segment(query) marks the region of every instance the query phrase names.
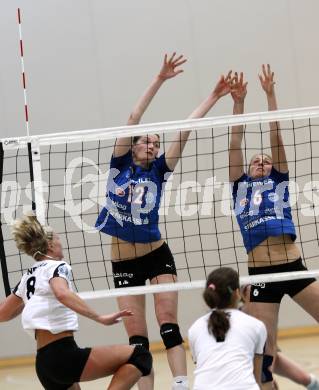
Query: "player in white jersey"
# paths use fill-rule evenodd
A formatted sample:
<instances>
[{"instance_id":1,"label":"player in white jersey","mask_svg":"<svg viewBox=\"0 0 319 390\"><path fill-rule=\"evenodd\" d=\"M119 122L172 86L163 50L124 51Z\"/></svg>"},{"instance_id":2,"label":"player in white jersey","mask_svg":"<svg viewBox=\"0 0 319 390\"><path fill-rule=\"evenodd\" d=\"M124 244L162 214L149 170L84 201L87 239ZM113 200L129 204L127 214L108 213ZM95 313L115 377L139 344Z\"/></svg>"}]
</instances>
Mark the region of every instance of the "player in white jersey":
<instances>
[{"instance_id":1,"label":"player in white jersey","mask_svg":"<svg viewBox=\"0 0 319 390\"><path fill-rule=\"evenodd\" d=\"M238 310L238 304L240 299L239 280L238 273L229 267L223 267L212 272L208 277L203 295L205 302L213 310L196 320L189 330L188 336L193 359L196 365L194 384L194 390L208 390L212 389L225 390L258 390L261 385L261 370L263 351L267 336L265 325L260 321Z\"/></svg>"},{"instance_id":2,"label":"player in white jersey","mask_svg":"<svg viewBox=\"0 0 319 390\"><path fill-rule=\"evenodd\" d=\"M13 236L19 250L33 257L37 262L24 274L20 282L13 291L0 305L0 321L7 321L15 317L22 312L22 322L23 328L34 333L37 344L36 369L39 380L45 389L52 390L80 389L78 382L93 380L114 374L108 389L120 390L130 389L139 380L142 375L149 375L152 365L152 359L150 353L142 346L117 345L88 348L79 348L74 341L73 334L78 328L77 313L87 317L103 325L111 325L116 323L123 317L131 316L132 312L125 310L107 315L99 315L92 309L76 294L72 291L71 282L71 267L63 259L62 246L58 236L49 227L41 226L34 215L27 215L14 223Z\"/></svg>"}]
</instances>

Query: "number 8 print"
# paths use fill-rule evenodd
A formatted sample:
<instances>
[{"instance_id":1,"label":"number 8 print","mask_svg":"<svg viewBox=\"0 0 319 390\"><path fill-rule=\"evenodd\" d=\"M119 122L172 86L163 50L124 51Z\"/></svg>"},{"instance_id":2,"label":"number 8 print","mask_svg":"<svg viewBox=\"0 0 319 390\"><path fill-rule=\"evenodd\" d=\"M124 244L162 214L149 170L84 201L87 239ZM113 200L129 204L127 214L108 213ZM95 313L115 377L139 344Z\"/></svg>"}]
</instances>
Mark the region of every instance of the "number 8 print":
<instances>
[{"instance_id":1,"label":"number 8 print","mask_svg":"<svg viewBox=\"0 0 319 390\"><path fill-rule=\"evenodd\" d=\"M27 294L27 299L30 299L35 292L36 277L34 276L33 276L28 279L26 285L27 289L26 296Z\"/></svg>"}]
</instances>

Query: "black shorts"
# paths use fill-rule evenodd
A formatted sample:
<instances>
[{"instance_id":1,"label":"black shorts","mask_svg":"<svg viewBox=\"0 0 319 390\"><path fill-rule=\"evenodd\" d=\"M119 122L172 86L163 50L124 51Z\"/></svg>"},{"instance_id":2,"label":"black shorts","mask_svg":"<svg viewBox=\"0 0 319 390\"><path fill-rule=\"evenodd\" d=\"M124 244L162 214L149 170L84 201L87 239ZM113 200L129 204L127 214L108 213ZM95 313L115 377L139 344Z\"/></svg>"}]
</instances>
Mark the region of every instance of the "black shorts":
<instances>
[{"instance_id":1,"label":"black shorts","mask_svg":"<svg viewBox=\"0 0 319 390\"><path fill-rule=\"evenodd\" d=\"M145 285L147 280L150 280L160 275L166 274L177 275L176 268L173 256L166 242L160 247L146 255L139 257L135 259L112 262L112 266L114 283L115 288L141 286Z\"/></svg>"},{"instance_id":2,"label":"black shorts","mask_svg":"<svg viewBox=\"0 0 319 390\"><path fill-rule=\"evenodd\" d=\"M251 285L250 298L250 302L280 303L284 295L287 294L291 297L293 297L317 279L313 278L306 278L304 279L265 283L257 283ZM302 259L300 258L297 260L289 263L272 266L260 267L249 267L248 270L249 275L265 274L286 272L299 271L306 271L307 269L302 263Z\"/></svg>"},{"instance_id":3,"label":"black shorts","mask_svg":"<svg viewBox=\"0 0 319 390\"><path fill-rule=\"evenodd\" d=\"M47 390L65 390L72 386L75 383L79 382L82 373L92 348L79 348L76 343L73 337L66 337L53 342L38 350L36 357L36 369L37 375L43 387Z\"/></svg>"}]
</instances>

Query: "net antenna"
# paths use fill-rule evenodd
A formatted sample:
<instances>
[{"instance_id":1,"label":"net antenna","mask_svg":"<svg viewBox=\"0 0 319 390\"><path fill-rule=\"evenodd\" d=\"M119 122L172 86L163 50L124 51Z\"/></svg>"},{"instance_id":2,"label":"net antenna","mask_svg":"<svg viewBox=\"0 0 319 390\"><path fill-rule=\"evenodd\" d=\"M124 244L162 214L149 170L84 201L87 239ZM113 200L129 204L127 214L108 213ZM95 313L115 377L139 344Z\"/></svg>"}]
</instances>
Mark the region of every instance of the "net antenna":
<instances>
[{"instance_id":1,"label":"net antenna","mask_svg":"<svg viewBox=\"0 0 319 390\"><path fill-rule=\"evenodd\" d=\"M18 164L12 168L12 162L25 158L24 152L31 143L34 183L43 179L47 190L43 193L46 210L45 218L62 239L65 257L71 262L76 290L86 299L124 295L160 292L204 287L207 273L221 266L230 266L239 271L242 284L302 278L306 277L304 272L247 277L247 258L235 217L231 211L232 201L228 185L228 151L229 129L235 125L245 125L248 134L245 147L248 155L252 155L259 144L260 136L269 137L268 122L282 121L282 129L293 179L304 188L319 186L319 107L295 109L169 122L37 135L2 140L4 151L4 179L13 175L18 183L23 182ZM110 236L97 232L94 225L100 210L105 204L105 189L115 138L154 133L161 134L161 143L165 150L175 133L183 130L193 130L182 157L182 163L178 165L171 178L170 197L165 205L165 219L160 212L160 229L164 238L168 243L175 258L179 282L114 290L111 263L111 243ZM307 266L312 270L306 276L317 276L319 271L312 267L319 254L318 237L314 228L317 222L315 217L319 211L319 197L310 195L303 191L298 202L293 205L293 212L299 215L298 220L294 218ZM10 287L14 286L28 266L30 259L23 259L17 263L17 253L10 246L10 235L4 234L8 271ZM6 204L2 201L1 214L6 215ZM2 194L7 200L10 192L4 189ZM39 200L35 197L36 209L39 210ZM22 204L21 199L15 203L18 209ZM178 203L183 198L186 204ZM206 188L208 182L212 188Z\"/></svg>"},{"instance_id":2,"label":"net antenna","mask_svg":"<svg viewBox=\"0 0 319 390\"><path fill-rule=\"evenodd\" d=\"M17 19L19 35L19 49L21 68L21 76L24 99L24 111L26 134L24 145L20 148L18 139L5 140L0 142L0 201L1 207L0 230L0 256L1 268L5 292L6 296L10 295L12 289L21 272L26 266L31 264L24 263L22 254L17 252L14 256L17 262L14 268L21 271L9 271L8 266L7 259L11 257L11 253L14 249L15 244L12 239L10 226L15 218L32 209L36 214L39 221L45 225L45 203L43 197L43 189L41 171L41 159L39 143L36 138L32 138L30 132L26 79L24 57L24 48L22 32L22 13L20 7L17 10ZM5 156L5 149L16 146L16 152L10 156ZM20 199L21 191L22 186L27 199ZM15 165L15 173L9 171ZM14 275L13 282L8 275ZM11 193L7 192L9 187ZM23 185L19 179L23 180ZM13 203L16 205L12 208ZM15 191L14 195L11 191Z\"/></svg>"},{"instance_id":3,"label":"net antenna","mask_svg":"<svg viewBox=\"0 0 319 390\"><path fill-rule=\"evenodd\" d=\"M36 140L31 139L28 143L28 149L30 173L30 185L32 201L32 210L35 212L40 223L45 224L45 204L43 200L43 191L41 175L40 148ZM22 13L20 7L17 10L17 16L19 36L20 57L21 67L22 83L24 99L24 104L25 122L27 138L30 138L29 114L28 105L28 100L25 68L24 55L24 49L22 29Z\"/></svg>"},{"instance_id":4,"label":"net antenna","mask_svg":"<svg viewBox=\"0 0 319 390\"><path fill-rule=\"evenodd\" d=\"M30 134L29 124L28 107L27 95L26 80L25 70L24 57L24 49L22 33L22 14L20 8L18 8L17 11L18 28L19 32L19 36L20 58L21 64L22 78L22 82L24 98L24 107L25 117L26 133L29 138Z\"/></svg>"}]
</instances>

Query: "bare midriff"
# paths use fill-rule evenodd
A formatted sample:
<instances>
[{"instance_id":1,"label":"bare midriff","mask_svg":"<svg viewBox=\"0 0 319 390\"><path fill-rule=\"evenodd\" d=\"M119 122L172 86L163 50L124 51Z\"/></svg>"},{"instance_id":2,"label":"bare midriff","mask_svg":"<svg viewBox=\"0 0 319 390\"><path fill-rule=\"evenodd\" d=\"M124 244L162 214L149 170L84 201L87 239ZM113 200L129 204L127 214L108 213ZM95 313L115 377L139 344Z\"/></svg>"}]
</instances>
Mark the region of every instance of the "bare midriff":
<instances>
[{"instance_id":1,"label":"bare midriff","mask_svg":"<svg viewBox=\"0 0 319 390\"><path fill-rule=\"evenodd\" d=\"M253 268L254 267L273 266L288 263L296 260L301 257L300 251L297 245L291 239L290 235L281 235L279 236L273 236L269 237L248 253L248 266Z\"/></svg>"},{"instance_id":2,"label":"bare midriff","mask_svg":"<svg viewBox=\"0 0 319 390\"><path fill-rule=\"evenodd\" d=\"M35 335L37 343L37 349L40 349L53 342L66 337L73 337L73 331L65 331L60 333L54 334L47 330L38 329L35 331Z\"/></svg>"},{"instance_id":3,"label":"bare midriff","mask_svg":"<svg viewBox=\"0 0 319 390\"><path fill-rule=\"evenodd\" d=\"M116 237L112 237L111 255L112 261L132 260L139 257L144 256L157 249L165 242L161 239L150 243L134 243L125 241L120 239Z\"/></svg>"}]
</instances>

